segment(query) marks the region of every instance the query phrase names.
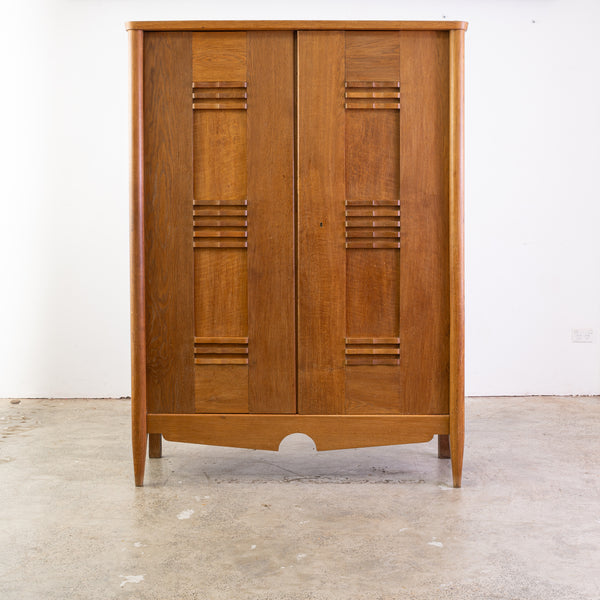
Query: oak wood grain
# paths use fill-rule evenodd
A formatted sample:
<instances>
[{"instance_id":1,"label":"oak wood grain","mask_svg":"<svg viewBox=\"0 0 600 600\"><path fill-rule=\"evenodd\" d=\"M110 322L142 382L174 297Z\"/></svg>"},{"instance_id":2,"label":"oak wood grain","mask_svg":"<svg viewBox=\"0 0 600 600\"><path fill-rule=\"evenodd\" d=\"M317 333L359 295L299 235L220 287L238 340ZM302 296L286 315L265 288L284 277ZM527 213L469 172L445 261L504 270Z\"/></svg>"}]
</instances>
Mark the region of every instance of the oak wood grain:
<instances>
[{"instance_id":1,"label":"oak wood grain","mask_svg":"<svg viewBox=\"0 0 600 600\"><path fill-rule=\"evenodd\" d=\"M248 292L247 257L245 248L200 248L194 252L195 337L248 337ZM192 353L193 345L188 349Z\"/></svg>"},{"instance_id":2,"label":"oak wood grain","mask_svg":"<svg viewBox=\"0 0 600 600\"><path fill-rule=\"evenodd\" d=\"M448 433L448 415L415 415L411 416L387 415L236 415L225 414L199 415L150 414L147 419L149 432L161 431L166 440L269 450L277 450L283 438L293 433L303 433L311 437L319 451L409 443L427 442L436 434Z\"/></svg>"},{"instance_id":3,"label":"oak wood grain","mask_svg":"<svg viewBox=\"0 0 600 600\"><path fill-rule=\"evenodd\" d=\"M344 414L344 389L345 287L345 242L344 197L345 193L344 136L344 110L342 101L345 81L344 32L325 32L299 31L297 35L298 69L298 242L298 412L305 414Z\"/></svg>"},{"instance_id":4,"label":"oak wood grain","mask_svg":"<svg viewBox=\"0 0 600 600\"><path fill-rule=\"evenodd\" d=\"M248 86L250 97L248 113L248 189L248 262L249 412L254 413L296 413L295 272L294 197L294 34L290 31L270 32L249 32L247 37L248 59Z\"/></svg>"},{"instance_id":5,"label":"oak wood grain","mask_svg":"<svg viewBox=\"0 0 600 600\"><path fill-rule=\"evenodd\" d=\"M192 69L194 82L245 81L247 65L246 40L246 31L238 32L212 32L194 33L192 42L193 50Z\"/></svg>"},{"instance_id":6,"label":"oak wood grain","mask_svg":"<svg viewBox=\"0 0 600 600\"><path fill-rule=\"evenodd\" d=\"M400 290L401 386L403 391L403 412L410 414L448 414L449 380L449 299L448 160L448 112L449 108L448 37L447 32L400 32L400 55L402 108L400 112L400 177L401 211Z\"/></svg>"},{"instance_id":7,"label":"oak wood grain","mask_svg":"<svg viewBox=\"0 0 600 600\"><path fill-rule=\"evenodd\" d=\"M195 408L197 413L248 413L248 367L243 364L203 364L195 367Z\"/></svg>"},{"instance_id":8,"label":"oak wood grain","mask_svg":"<svg viewBox=\"0 0 600 600\"><path fill-rule=\"evenodd\" d=\"M193 165L194 197L196 201L212 200L227 201L245 201L247 192L247 113L242 110L194 110L193 115ZM236 208L229 209L222 208L217 212L217 207L211 210L196 206L194 214L198 216L207 215L238 216L246 213ZM188 107L191 113L192 103L190 98Z\"/></svg>"},{"instance_id":9,"label":"oak wood grain","mask_svg":"<svg viewBox=\"0 0 600 600\"><path fill-rule=\"evenodd\" d=\"M346 367L346 414L396 414L400 412L402 397L402 390L400 386L399 367L392 365L358 365Z\"/></svg>"},{"instance_id":10,"label":"oak wood grain","mask_svg":"<svg viewBox=\"0 0 600 600\"><path fill-rule=\"evenodd\" d=\"M399 313L400 260L399 251L392 249L360 249L346 251L346 279L347 283L346 296L346 337L397 337L399 333Z\"/></svg>"},{"instance_id":11,"label":"oak wood grain","mask_svg":"<svg viewBox=\"0 0 600 600\"><path fill-rule=\"evenodd\" d=\"M144 214L146 281L146 333L148 410L152 412L194 412L193 346L194 326L193 297L193 251L191 242L192 220L192 112L190 107L191 57L191 33L149 33L144 36L144 120L145 210Z\"/></svg>"},{"instance_id":12,"label":"oak wood grain","mask_svg":"<svg viewBox=\"0 0 600 600\"><path fill-rule=\"evenodd\" d=\"M369 202L374 199L396 201L400 198L400 176L399 172L400 150L400 113L396 111L365 110L357 111L348 110L345 114L346 189L346 197L349 202L363 200ZM357 216L399 216L399 207L373 207L369 209L362 208L348 208L348 213Z\"/></svg>"},{"instance_id":13,"label":"oak wood grain","mask_svg":"<svg viewBox=\"0 0 600 600\"><path fill-rule=\"evenodd\" d=\"M143 41L144 33L140 31L131 31L129 35L130 53L131 148L130 163L130 278L131 357L132 397L131 406L134 477L136 486L143 486L147 439L146 423L147 401L146 358L145 290L144 231L144 145L143 66Z\"/></svg>"},{"instance_id":14,"label":"oak wood grain","mask_svg":"<svg viewBox=\"0 0 600 600\"><path fill-rule=\"evenodd\" d=\"M374 31L346 31L345 36L346 58L346 81L351 82L356 82L380 80L399 80L399 31Z\"/></svg>"}]
</instances>

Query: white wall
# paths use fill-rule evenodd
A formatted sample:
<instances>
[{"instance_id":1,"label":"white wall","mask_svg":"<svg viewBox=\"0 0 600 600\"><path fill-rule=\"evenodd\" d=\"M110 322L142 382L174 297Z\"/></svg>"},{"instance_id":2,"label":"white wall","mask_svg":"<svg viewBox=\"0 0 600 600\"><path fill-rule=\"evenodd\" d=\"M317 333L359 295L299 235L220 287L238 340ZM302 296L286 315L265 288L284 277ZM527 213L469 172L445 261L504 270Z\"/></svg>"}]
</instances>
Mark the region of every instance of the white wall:
<instances>
[{"instance_id":1,"label":"white wall","mask_svg":"<svg viewBox=\"0 0 600 600\"><path fill-rule=\"evenodd\" d=\"M118 396L129 395L128 181L128 66L125 20L180 19L467 19L467 130L466 227L467 319L466 367L468 395L558 394L600 394L600 345L570 343L572 327L591 327L600 333L600 195L597 184L600 167L600 38L597 33L600 3L594 0L412 1L330 2L306 0L299 4L235 1L216 3L182 1L23 0L3 6L3 28L0 44L2 66L0 188L0 396Z\"/></svg>"}]
</instances>

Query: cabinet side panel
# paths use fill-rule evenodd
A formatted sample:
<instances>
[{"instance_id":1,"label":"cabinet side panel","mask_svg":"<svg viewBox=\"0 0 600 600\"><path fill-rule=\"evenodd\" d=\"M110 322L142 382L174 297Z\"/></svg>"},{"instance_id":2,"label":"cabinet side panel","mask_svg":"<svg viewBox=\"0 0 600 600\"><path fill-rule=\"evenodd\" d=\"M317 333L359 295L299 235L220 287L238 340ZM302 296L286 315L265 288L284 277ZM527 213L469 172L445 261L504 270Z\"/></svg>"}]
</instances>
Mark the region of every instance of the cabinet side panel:
<instances>
[{"instance_id":1,"label":"cabinet side panel","mask_svg":"<svg viewBox=\"0 0 600 600\"><path fill-rule=\"evenodd\" d=\"M296 413L296 401L294 219L294 33L290 31L278 32L248 32L247 37L248 61L248 210L248 345L249 371L248 375L249 411L253 413Z\"/></svg>"},{"instance_id":2,"label":"cabinet side panel","mask_svg":"<svg viewBox=\"0 0 600 600\"><path fill-rule=\"evenodd\" d=\"M345 182L344 147L344 81L345 77L344 32L331 31L327 32L300 31L297 35L298 73L298 343L298 408L300 413L344 414L345 344L345 242L344 209Z\"/></svg>"},{"instance_id":3,"label":"cabinet side panel","mask_svg":"<svg viewBox=\"0 0 600 600\"><path fill-rule=\"evenodd\" d=\"M401 96L400 125L400 180L402 237L400 275L400 339L401 355L401 385L403 392L403 412L410 414L447 414L449 391L449 290L448 162L449 65L447 32L404 32L400 33Z\"/></svg>"},{"instance_id":4,"label":"cabinet side panel","mask_svg":"<svg viewBox=\"0 0 600 600\"><path fill-rule=\"evenodd\" d=\"M144 36L144 118L145 222L147 395L149 412L166 413L174 412L183 413L194 411L193 356L189 349L193 346L194 327L193 314L193 258L190 234L192 227L192 113L190 109L191 55L191 33L149 33Z\"/></svg>"}]
</instances>

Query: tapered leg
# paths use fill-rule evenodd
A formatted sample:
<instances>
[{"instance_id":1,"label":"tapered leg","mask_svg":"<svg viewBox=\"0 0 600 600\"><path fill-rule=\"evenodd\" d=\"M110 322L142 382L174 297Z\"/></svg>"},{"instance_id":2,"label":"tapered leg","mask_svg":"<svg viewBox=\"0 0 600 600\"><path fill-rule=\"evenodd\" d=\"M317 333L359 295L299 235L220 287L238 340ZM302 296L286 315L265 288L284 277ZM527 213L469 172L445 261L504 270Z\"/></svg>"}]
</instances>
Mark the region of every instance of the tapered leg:
<instances>
[{"instance_id":1,"label":"tapered leg","mask_svg":"<svg viewBox=\"0 0 600 600\"><path fill-rule=\"evenodd\" d=\"M145 467L147 444L147 436L145 431L141 432L136 430L135 426L132 438L133 446L133 457L134 469L135 485L139 487L143 486Z\"/></svg>"},{"instance_id":2,"label":"tapered leg","mask_svg":"<svg viewBox=\"0 0 600 600\"><path fill-rule=\"evenodd\" d=\"M438 458L442 459L447 459L451 458L450 446L449 435L438 435Z\"/></svg>"},{"instance_id":3,"label":"tapered leg","mask_svg":"<svg viewBox=\"0 0 600 600\"><path fill-rule=\"evenodd\" d=\"M464 31L452 30L449 35L450 47L449 59L450 75L449 171L449 215L450 251L450 360L449 431L453 484L455 488L461 487L464 439L464 236L464 176L463 172L464 148Z\"/></svg>"},{"instance_id":4,"label":"tapered leg","mask_svg":"<svg viewBox=\"0 0 600 600\"><path fill-rule=\"evenodd\" d=\"M162 435L159 433L149 433L149 458L162 458Z\"/></svg>"},{"instance_id":5,"label":"tapered leg","mask_svg":"<svg viewBox=\"0 0 600 600\"><path fill-rule=\"evenodd\" d=\"M131 359L132 387L132 444L135 482L136 486L143 486L147 441L146 414L146 358L145 321L144 228L144 196L143 175L144 171L143 138L143 31L131 30L130 35L131 69L131 119L132 125L130 227L131 269Z\"/></svg>"},{"instance_id":6,"label":"tapered leg","mask_svg":"<svg viewBox=\"0 0 600 600\"><path fill-rule=\"evenodd\" d=\"M462 473L463 458L464 432L463 435L450 436L451 458L453 481L453 485L456 489L461 487Z\"/></svg>"}]
</instances>

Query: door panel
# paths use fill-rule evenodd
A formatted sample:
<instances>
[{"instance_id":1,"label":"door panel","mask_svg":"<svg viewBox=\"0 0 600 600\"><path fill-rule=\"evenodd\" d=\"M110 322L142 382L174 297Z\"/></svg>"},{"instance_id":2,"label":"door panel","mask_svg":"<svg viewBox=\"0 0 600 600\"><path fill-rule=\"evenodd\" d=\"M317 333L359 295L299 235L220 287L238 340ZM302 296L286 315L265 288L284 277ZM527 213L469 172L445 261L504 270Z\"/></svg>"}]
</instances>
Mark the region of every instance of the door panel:
<instances>
[{"instance_id":1,"label":"door panel","mask_svg":"<svg viewBox=\"0 0 600 600\"><path fill-rule=\"evenodd\" d=\"M270 413L296 413L295 364L294 198L294 33L290 32L248 32L150 33L145 36L145 96L146 218L148 402L149 412Z\"/></svg>"},{"instance_id":2,"label":"door panel","mask_svg":"<svg viewBox=\"0 0 600 600\"><path fill-rule=\"evenodd\" d=\"M312 414L443 414L448 412L448 302L447 261L448 247L447 132L443 125L448 115L447 32L311 32L298 32L298 192L298 412Z\"/></svg>"},{"instance_id":3,"label":"door panel","mask_svg":"<svg viewBox=\"0 0 600 600\"><path fill-rule=\"evenodd\" d=\"M152 33L145 36L145 127L147 339L148 411L153 412L356 414L448 414L449 345L448 216L448 32L369 32L299 31L294 53L294 32L267 32ZM295 207L294 179L299 197Z\"/></svg>"}]
</instances>

